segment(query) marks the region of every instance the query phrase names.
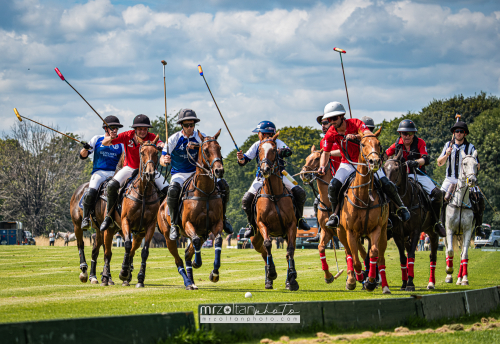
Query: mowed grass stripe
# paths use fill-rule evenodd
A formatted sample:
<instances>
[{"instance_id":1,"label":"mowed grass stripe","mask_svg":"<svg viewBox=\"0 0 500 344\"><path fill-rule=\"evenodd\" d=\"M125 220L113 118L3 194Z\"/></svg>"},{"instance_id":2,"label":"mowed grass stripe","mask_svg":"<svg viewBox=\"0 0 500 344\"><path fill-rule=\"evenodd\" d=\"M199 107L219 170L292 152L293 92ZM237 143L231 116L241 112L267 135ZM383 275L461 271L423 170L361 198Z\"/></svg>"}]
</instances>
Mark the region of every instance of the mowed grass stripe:
<instances>
[{"instance_id":1,"label":"mowed grass stripe","mask_svg":"<svg viewBox=\"0 0 500 344\"><path fill-rule=\"evenodd\" d=\"M260 254L252 250L223 249L221 257L220 281L215 284L209 281L208 276L213 267L214 249L202 249L203 267L194 270L194 276L198 291L186 291L175 266L174 260L166 248L151 249L147 265L145 288L141 289L134 288L140 265L140 250L136 253L132 283L131 287L122 287L118 275L124 255L124 248L114 248L111 269L115 286L104 287L79 282L79 257L76 247L0 246L0 322L10 322L34 320L152 313L159 312L194 311L196 315L199 303L220 303L249 302L243 295L249 290L253 295L252 302L269 302L364 299L406 297L410 293L399 291L401 276L398 253L394 245L390 245L386 254L387 276L393 295L382 295L379 288L373 293L362 291L359 283L355 291L345 291L346 272L330 286L325 283L317 250L297 250L295 258L300 288L298 292L290 292L284 289L286 274L286 250L272 250L279 278L274 282L274 290L264 290L264 263ZM500 252L483 252L471 249L469 257L470 287L445 284L445 252L438 252L436 291L426 291L429 274L429 252L417 252L415 267L416 292L424 294L467 290L495 286L498 282L498 272L500 264ZM327 259L331 273L336 273L334 250L327 250ZM344 251L338 250L339 268L346 270ZM85 252L89 268L91 259L91 249L87 246ZM103 256L101 249L97 272L102 272ZM459 266L459 258L455 257L455 277ZM183 250L179 251L183 258Z\"/></svg>"}]
</instances>

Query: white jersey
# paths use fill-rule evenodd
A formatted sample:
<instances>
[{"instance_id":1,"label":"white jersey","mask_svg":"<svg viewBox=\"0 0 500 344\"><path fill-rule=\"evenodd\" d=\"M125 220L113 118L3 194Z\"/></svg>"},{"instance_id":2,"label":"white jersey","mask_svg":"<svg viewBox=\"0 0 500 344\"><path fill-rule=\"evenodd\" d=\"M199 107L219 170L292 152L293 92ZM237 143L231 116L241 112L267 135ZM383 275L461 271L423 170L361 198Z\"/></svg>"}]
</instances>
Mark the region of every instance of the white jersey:
<instances>
[{"instance_id":1,"label":"white jersey","mask_svg":"<svg viewBox=\"0 0 500 344\"><path fill-rule=\"evenodd\" d=\"M256 177L261 177L260 170L260 166L258 154L258 150L261 143L261 141L257 141L250 147L244 155L245 163L250 161L254 159L257 159L257 166ZM276 139L276 143L277 149L288 148L288 146L282 141L278 139Z\"/></svg>"},{"instance_id":2,"label":"white jersey","mask_svg":"<svg viewBox=\"0 0 500 344\"><path fill-rule=\"evenodd\" d=\"M460 175L463 156L459 155L461 151L466 155L472 155L476 150L473 144L468 142L464 138L464 143L459 145L453 143L451 155L447 158L446 167L446 177L454 180L458 179L459 175ZM442 157L446 155L446 150L450 147L451 141L448 141L445 145L441 154L439 157Z\"/></svg>"}]
</instances>

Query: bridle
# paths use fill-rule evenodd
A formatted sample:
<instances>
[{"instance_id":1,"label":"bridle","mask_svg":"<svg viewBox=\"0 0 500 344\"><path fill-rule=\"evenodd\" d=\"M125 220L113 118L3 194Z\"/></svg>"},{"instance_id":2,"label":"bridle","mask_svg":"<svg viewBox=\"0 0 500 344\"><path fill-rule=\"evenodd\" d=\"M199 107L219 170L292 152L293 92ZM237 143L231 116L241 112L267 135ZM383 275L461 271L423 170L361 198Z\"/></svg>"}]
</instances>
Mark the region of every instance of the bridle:
<instances>
[{"instance_id":1,"label":"bridle","mask_svg":"<svg viewBox=\"0 0 500 344\"><path fill-rule=\"evenodd\" d=\"M141 181L145 176L145 172L148 164L154 164L154 168L156 172L156 170L158 165L158 162L155 163L153 160L149 160L145 162L143 162L142 155L143 151L142 151L144 147L155 147L156 151L160 149L155 144L150 141L146 141L148 142L141 144L139 155L140 159L140 169Z\"/></svg>"},{"instance_id":2,"label":"bridle","mask_svg":"<svg viewBox=\"0 0 500 344\"><path fill-rule=\"evenodd\" d=\"M259 146L257 154L258 154L260 162L259 166L262 171L262 164L266 164L271 167L271 174L276 176L281 177L281 173L279 169L278 153L277 148L276 142L272 138L269 138L262 140ZM274 161L268 160L267 155L262 159L260 159L260 153L262 145L267 142L271 143L273 146L273 152L275 153L275 157ZM276 170L278 170L278 173L276 173Z\"/></svg>"},{"instance_id":3,"label":"bridle","mask_svg":"<svg viewBox=\"0 0 500 344\"><path fill-rule=\"evenodd\" d=\"M196 166L205 172L197 175L207 175L211 179L215 180L215 174L213 170L215 162L220 161L223 166L223 160L218 157L215 158L210 162L204 151L203 147L206 143L215 142L220 146L215 138L210 138L202 141L200 148L202 160L202 164L199 164L195 159L189 152L188 144L186 147L186 151L188 159L191 164ZM204 166L208 166L208 170L206 167Z\"/></svg>"},{"instance_id":4,"label":"bridle","mask_svg":"<svg viewBox=\"0 0 500 344\"><path fill-rule=\"evenodd\" d=\"M379 159L381 159L380 152L373 151L366 155L363 153L363 149L365 146L363 143L363 139L371 137L377 137L373 134L364 136L359 140L360 150L362 156L366 163L357 162L357 163L352 161L349 155L347 145L349 141L352 141L355 145L357 140L353 140L345 139L341 141L340 147L350 165L354 166L355 165L360 165L368 167L368 174L363 174L355 168L356 172L357 173L364 177L368 175L374 173L370 166L367 162L369 155L376 154Z\"/></svg>"}]
</instances>

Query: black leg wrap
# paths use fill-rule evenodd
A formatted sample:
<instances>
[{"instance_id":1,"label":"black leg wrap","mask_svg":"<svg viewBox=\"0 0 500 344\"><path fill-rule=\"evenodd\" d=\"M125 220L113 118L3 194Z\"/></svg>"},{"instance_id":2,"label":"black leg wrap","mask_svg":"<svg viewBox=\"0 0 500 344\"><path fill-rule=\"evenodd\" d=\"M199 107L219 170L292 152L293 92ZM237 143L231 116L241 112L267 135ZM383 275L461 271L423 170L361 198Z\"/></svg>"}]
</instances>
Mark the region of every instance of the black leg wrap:
<instances>
[{"instance_id":1,"label":"black leg wrap","mask_svg":"<svg viewBox=\"0 0 500 344\"><path fill-rule=\"evenodd\" d=\"M219 234L214 240L214 247L222 247L222 242L223 240L221 236Z\"/></svg>"},{"instance_id":2,"label":"black leg wrap","mask_svg":"<svg viewBox=\"0 0 500 344\"><path fill-rule=\"evenodd\" d=\"M132 241L128 240L130 241L125 241L124 245L125 249L126 254L127 253L130 253L132 246Z\"/></svg>"}]
</instances>

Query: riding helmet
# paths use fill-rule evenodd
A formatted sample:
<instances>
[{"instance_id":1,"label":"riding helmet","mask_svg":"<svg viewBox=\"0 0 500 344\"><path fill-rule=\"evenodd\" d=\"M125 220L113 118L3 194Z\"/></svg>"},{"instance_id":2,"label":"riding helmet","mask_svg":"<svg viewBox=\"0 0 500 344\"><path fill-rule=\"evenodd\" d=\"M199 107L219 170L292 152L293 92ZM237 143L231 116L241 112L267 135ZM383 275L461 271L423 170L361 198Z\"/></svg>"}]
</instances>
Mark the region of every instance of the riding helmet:
<instances>
[{"instance_id":1,"label":"riding helmet","mask_svg":"<svg viewBox=\"0 0 500 344\"><path fill-rule=\"evenodd\" d=\"M178 117L177 124L181 124L183 121L190 120L194 120L195 123L199 122L200 120L194 111L190 109L182 109L179 114Z\"/></svg>"},{"instance_id":2,"label":"riding helmet","mask_svg":"<svg viewBox=\"0 0 500 344\"><path fill-rule=\"evenodd\" d=\"M147 116L143 114L139 114L134 118L133 125L131 126L132 128L143 127L152 128L152 126L150 122L150 120Z\"/></svg>"},{"instance_id":3,"label":"riding helmet","mask_svg":"<svg viewBox=\"0 0 500 344\"><path fill-rule=\"evenodd\" d=\"M109 115L111 116L107 116L104 120L109 126L115 126L120 128L124 127L122 126L118 118L115 116ZM103 123L103 128L106 128L106 124Z\"/></svg>"},{"instance_id":4,"label":"riding helmet","mask_svg":"<svg viewBox=\"0 0 500 344\"><path fill-rule=\"evenodd\" d=\"M402 120L399 125L397 131L400 132L417 132L417 128L415 124L412 120L406 119L404 120Z\"/></svg>"},{"instance_id":5,"label":"riding helmet","mask_svg":"<svg viewBox=\"0 0 500 344\"><path fill-rule=\"evenodd\" d=\"M366 127L372 131L375 127L375 125L374 121L371 117L365 116L364 115L361 119L361 120L366 126Z\"/></svg>"},{"instance_id":6,"label":"riding helmet","mask_svg":"<svg viewBox=\"0 0 500 344\"><path fill-rule=\"evenodd\" d=\"M469 134L469 132L468 127L466 123L462 121L457 121L451 129L451 132L454 133L455 129L463 129L465 132L465 134Z\"/></svg>"},{"instance_id":7,"label":"riding helmet","mask_svg":"<svg viewBox=\"0 0 500 344\"><path fill-rule=\"evenodd\" d=\"M330 102L325 106L324 111L323 119L325 119L340 115L345 115L346 112L344 106L339 102Z\"/></svg>"},{"instance_id":8,"label":"riding helmet","mask_svg":"<svg viewBox=\"0 0 500 344\"><path fill-rule=\"evenodd\" d=\"M272 133L272 134L276 133L276 128L275 124L269 121L261 121L252 132L256 133L260 132L265 133Z\"/></svg>"},{"instance_id":9,"label":"riding helmet","mask_svg":"<svg viewBox=\"0 0 500 344\"><path fill-rule=\"evenodd\" d=\"M319 115L321 116L317 116L316 120L318 124L322 125L320 124L322 124L322 119L324 115Z\"/></svg>"}]
</instances>

